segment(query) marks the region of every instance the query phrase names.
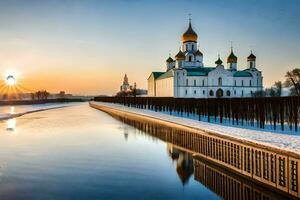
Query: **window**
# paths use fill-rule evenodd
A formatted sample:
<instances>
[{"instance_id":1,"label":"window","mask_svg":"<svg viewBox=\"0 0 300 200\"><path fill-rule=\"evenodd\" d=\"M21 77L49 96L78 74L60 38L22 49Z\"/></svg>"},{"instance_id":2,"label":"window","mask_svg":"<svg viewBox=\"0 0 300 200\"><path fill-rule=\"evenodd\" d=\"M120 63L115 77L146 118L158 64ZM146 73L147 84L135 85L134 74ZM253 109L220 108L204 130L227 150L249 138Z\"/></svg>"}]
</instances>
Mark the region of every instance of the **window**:
<instances>
[{"instance_id":1,"label":"window","mask_svg":"<svg viewBox=\"0 0 300 200\"><path fill-rule=\"evenodd\" d=\"M236 95L236 90L234 90L234 95Z\"/></svg>"},{"instance_id":2,"label":"window","mask_svg":"<svg viewBox=\"0 0 300 200\"><path fill-rule=\"evenodd\" d=\"M250 68L253 68L253 62L250 62Z\"/></svg>"},{"instance_id":3,"label":"window","mask_svg":"<svg viewBox=\"0 0 300 200\"><path fill-rule=\"evenodd\" d=\"M194 94L196 94L196 90L194 90Z\"/></svg>"},{"instance_id":4,"label":"window","mask_svg":"<svg viewBox=\"0 0 300 200\"><path fill-rule=\"evenodd\" d=\"M193 61L192 60L192 56L189 56L189 62Z\"/></svg>"},{"instance_id":5,"label":"window","mask_svg":"<svg viewBox=\"0 0 300 200\"><path fill-rule=\"evenodd\" d=\"M202 81L202 86L206 85L205 84L205 81L203 79Z\"/></svg>"},{"instance_id":6,"label":"window","mask_svg":"<svg viewBox=\"0 0 300 200\"><path fill-rule=\"evenodd\" d=\"M249 84L250 88L252 85L252 81L250 79Z\"/></svg>"},{"instance_id":7,"label":"window","mask_svg":"<svg viewBox=\"0 0 300 200\"><path fill-rule=\"evenodd\" d=\"M230 96L230 92L231 91L227 90L226 95L229 96Z\"/></svg>"},{"instance_id":8,"label":"window","mask_svg":"<svg viewBox=\"0 0 300 200\"><path fill-rule=\"evenodd\" d=\"M186 43L186 52L188 49L188 45Z\"/></svg>"},{"instance_id":9,"label":"window","mask_svg":"<svg viewBox=\"0 0 300 200\"><path fill-rule=\"evenodd\" d=\"M203 96L205 94L205 90L203 90Z\"/></svg>"},{"instance_id":10,"label":"window","mask_svg":"<svg viewBox=\"0 0 300 200\"><path fill-rule=\"evenodd\" d=\"M194 80L194 86L196 86L196 80Z\"/></svg>"},{"instance_id":11,"label":"window","mask_svg":"<svg viewBox=\"0 0 300 200\"><path fill-rule=\"evenodd\" d=\"M237 83L236 80L235 80L234 84L236 87Z\"/></svg>"},{"instance_id":12,"label":"window","mask_svg":"<svg viewBox=\"0 0 300 200\"><path fill-rule=\"evenodd\" d=\"M241 84L242 82L242 86L244 86L244 81L242 80Z\"/></svg>"},{"instance_id":13,"label":"window","mask_svg":"<svg viewBox=\"0 0 300 200\"><path fill-rule=\"evenodd\" d=\"M194 45L192 43L192 50L194 50Z\"/></svg>"},{"instance_id":14,"label":"window","mask_svg":"<svg viewBox=\"0 0 300 200\"><path fill-rule=\"evenodd\" d=\"M185 90L185 94L186 96L188 92L186 91L188 90Z\"/></svg>"},{"instance_id":15,"label":"window","mask_svg":"<svg viewBox=\"0 0 300 200\"><path fill-rule=\"evenodd\" d=\"M244 91L242 90L241 96L244 96Z\"/></svg>"},{"instance_id":16,"label":"window","mask_svg":"<svg viewBox=\"0 0 300 200\"><path fill-rule=\"evenodd\" d=\"M188 86L188 79L186 79L186 86Z\"/></svg>"},{"instance_id":17,"label":"window","mask_svg":"<svg viewBox=\"0 0 300 200\"><path fill-rule=\"evenodd\" d=\"M209 94L210 96L214 96L214 94L213 90L210 90Z\"/></svg>"},{"instance_id":18,"label":"window","mask_svg":"<svg viewBox=\"0 0 300 200\"><path fill-rule=\"evenodd\" d=\"M220 76L218 79L218 86L222 86L222 78Z\"/></svg>"}]
</instances>

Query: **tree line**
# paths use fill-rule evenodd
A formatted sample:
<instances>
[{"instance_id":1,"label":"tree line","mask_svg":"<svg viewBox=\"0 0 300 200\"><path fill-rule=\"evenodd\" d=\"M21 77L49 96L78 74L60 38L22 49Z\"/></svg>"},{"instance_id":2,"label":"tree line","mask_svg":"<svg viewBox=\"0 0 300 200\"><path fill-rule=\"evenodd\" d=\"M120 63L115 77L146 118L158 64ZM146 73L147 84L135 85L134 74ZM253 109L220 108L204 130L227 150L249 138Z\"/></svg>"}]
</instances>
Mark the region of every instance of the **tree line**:
<instances>
[{"instance_id":1,"label":"tree line","mask_svg":"<svg viewBox=\"0 0 300 200\"><path fill-rule=\"evenodd\" d=\"M283 88L287 88L289 91L289 96L299 96L300 94L300 68L296 68L292 70L287 72L285 76L285 80L286 79L284 82L278 81L277 81L269 88L267 88L264 90L256 92L253 96L256 97L279 97L283 95Z\"/></svg>"}]
</instances>

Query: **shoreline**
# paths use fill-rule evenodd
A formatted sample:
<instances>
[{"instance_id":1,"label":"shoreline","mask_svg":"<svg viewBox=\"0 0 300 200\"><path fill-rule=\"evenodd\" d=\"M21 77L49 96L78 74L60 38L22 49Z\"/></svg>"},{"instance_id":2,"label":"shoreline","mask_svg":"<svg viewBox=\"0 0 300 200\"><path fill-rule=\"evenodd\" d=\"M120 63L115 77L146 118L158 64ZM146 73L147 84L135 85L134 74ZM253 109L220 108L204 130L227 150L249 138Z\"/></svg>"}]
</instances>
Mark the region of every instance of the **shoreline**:
<instances>
[{"instance_id":1,"label":"shoreline","mask_svg":"<svg viewBox=\"0 0 300 200\"><path fill-rule=\"evenodd\" d=\"M62 98L60 99L53 99L35 100L19 100L5 101L1 100L0 102L0 106L5 106L26 105L35 105L39 104L56 103L71 103L82 102L86 102L89 100L79 99L75 98L75 99Z\"/></svg>"},{"instance_id":2,"label":"shoreline","mask_svg":"<svg viewBox=\"0 0 300 200\"><path fill-rule=\"evenodd\" d=\"M201 132L213 136L229 140L243 144L249 145L269 151L273 151L300 159L300 146L296 144L297 145L291 146L280 146L273 144L269 142L257 141L257 140L240 136L240 137L225 131L221 131L210 129L211 126L217 126L223 128L227 128L232 131L240 131L241 134L246 131L246 132L255 133L261 136L265 133L268 134L272 134L272 136L282 136L277 139L281 140L283 137L287 138L289 137L293 139L299 136L281 135L270 132L266 132L249 130L241 128L224 127L221 125L211 124L207 122L203 122L169 115L153 111L145 110L147 111L141 110L143 109L125 107L121 105L99 102L92 102L88 102L91 107L105 112L112 112L120 114L124 116L129 116L152 121L169 126L177 127L183 129L187 129L193 132ZM297 139L300 140L300 137ZM265 137L268 138L268 136Z\"/></svg>"},{"instance_id":3,"label":"shoreline","mask_svg":"<svg viewBox=\"0 0 300 200\"><path fill-rule=\"evenodd\" d=\"M15 118L23 116L29 114L39 112L50 110L63 108L71 106L72 105L59 105L55 107L42 108L34 110L31 110L19 113L12 114L6 113L3 115L7 114L7 116L4 116L2 118L0 114L0 121L2 121ZM28 104L31 105L39 105L37 104ZM69 104L66 102L64 103L62 104ZM75 102L71 102L69 103L73 103ZM42 103L41 105L43 105Z\"/></svg>"}]
</instances>

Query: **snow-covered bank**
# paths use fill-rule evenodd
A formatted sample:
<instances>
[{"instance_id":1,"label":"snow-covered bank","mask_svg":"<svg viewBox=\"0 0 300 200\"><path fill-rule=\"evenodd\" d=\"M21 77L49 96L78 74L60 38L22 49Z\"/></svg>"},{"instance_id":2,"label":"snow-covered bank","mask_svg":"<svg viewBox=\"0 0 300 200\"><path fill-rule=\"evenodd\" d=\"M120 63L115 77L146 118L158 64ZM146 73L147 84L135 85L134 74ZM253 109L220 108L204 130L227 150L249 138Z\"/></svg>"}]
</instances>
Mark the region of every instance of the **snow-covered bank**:
<instances>
[{"instance_id":1,"label":"snow-covered bank","mask_svg":"<svg viewBox=\"0 0 300 200\"><path fill-rule=\"evenodd\" d=\"M4 120L12 118L21 116L27 114L35 112L43 111L51 109L54 109L66 107L74 105L79 103L50 103L48 104L40 104L30 105L12 106L0 106L0 120Z\"/></svg>"},{"instance_id":2,"label":"snow-covered bank","mask_svg":"<svg viewBox=\"0 0 300 200\"><path fill-rule=\"evenodd\" d=\"M274 133L266 131L245 129L244 128L225 126L218 124L214 124L195 120L182 117L174 116L164 113L156 112L154 111L135 108L131 108L123 106L123 105L107 103L99 102L90 102L93 104L106 106L126 112L140 115L157 119L197 129L212 133L235 138L241 140L259 144L275 148L277 148L300 154L300 136L294 135L290 135L279 133Z\"/></svg>"}]
</instances>

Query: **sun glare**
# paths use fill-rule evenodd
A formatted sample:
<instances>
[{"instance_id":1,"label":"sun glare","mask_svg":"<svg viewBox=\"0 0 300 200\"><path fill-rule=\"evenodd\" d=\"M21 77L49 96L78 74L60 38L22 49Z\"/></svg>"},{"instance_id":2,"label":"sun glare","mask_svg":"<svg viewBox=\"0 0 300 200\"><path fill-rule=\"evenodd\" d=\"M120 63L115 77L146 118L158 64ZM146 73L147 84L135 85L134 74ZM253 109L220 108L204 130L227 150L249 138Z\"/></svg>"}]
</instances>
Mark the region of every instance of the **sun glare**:
<instances>
[{"instance_id":1,"label":"sun glare","mask_svg":"<svg viewBox=\"0 0 300 200\"><path fill-rule=\"evenodd\" d=\"M8 75L5 80L6 84L6 85L10 86L14 86L16 84L16 80L14 76L12 75Z\"/></svg>"}]
</instances>

